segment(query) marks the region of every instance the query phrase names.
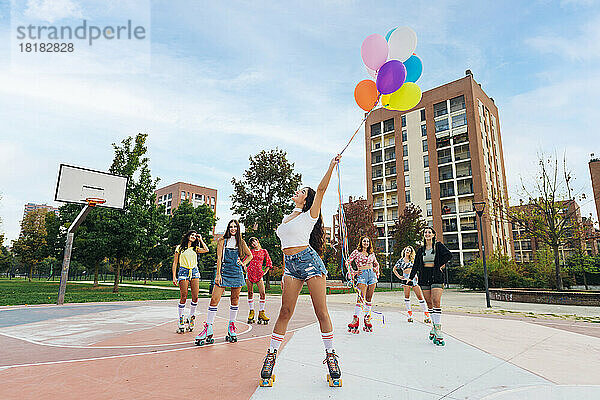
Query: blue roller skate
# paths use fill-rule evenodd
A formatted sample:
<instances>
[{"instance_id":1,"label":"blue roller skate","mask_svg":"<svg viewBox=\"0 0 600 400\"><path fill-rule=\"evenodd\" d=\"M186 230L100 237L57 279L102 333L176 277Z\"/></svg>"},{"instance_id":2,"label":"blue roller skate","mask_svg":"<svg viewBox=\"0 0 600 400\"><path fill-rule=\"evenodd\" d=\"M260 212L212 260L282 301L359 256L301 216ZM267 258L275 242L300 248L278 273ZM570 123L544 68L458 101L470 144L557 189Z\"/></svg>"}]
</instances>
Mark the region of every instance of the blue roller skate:
<instances>
[{"instance_id":1,"label":"blue roller skate","mask_svg":"<svg viewBox=\"0 0 600 400\"><path fill-rule=\"evenodd\" d=\"M203 330L199 333L195 339L195 345L200 346L201 346L205 344L212 344L214 343L213 332L213 326L214 325L205 323L204 326Z\"/></svg>"},{"instance_id":2,"label":"blue roller skate","mask_svg":"<svg viewBox=\"0 0 600 400\"><path fill-rule=\"evenodd\" d=\"M227 336L225 338L226 341L232 343L237 342L236 328L235 325L234 321L230 321L229 323Z\"/></svg>"}]
</instances>

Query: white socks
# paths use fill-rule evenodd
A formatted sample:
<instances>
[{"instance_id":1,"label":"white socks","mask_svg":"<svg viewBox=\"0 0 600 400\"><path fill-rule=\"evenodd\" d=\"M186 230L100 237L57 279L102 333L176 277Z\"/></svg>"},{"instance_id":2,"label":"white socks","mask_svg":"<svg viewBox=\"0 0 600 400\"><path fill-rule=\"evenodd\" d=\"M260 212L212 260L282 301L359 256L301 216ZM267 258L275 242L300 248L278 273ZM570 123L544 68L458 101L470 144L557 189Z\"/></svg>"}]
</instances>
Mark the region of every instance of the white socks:
<instances>
[{"instance_id":1,"label":"white socks","mask_svg":"<svg viewBox=\"0 0 600 400\"><path fill-rule=\"evenodd\" d=\"M431 317L434 325L439 325L441 322L441 308L433 308L433 310L431 314Z\"/></svg>"},{"instance_id":2,"label":"white socks","mask_svg":"<svg viewBox=\"0 0 600 400\"><path fill-rule=\"evenodd\" d=\"M265 304L266 300L261 300L263 299L259 300L259 311L264 311L265 309Z\"/></svg>"},{"instance_id":3,"label":"white socks","mask_svg":"<svg viewBox=\"0 0 600 400\"><path fill-rule=\"evenodd\" d=\"M178 314L180 318L184 315L185 307L185 303L178 303Z\"/></svg>"},{"instance_id":4,"label":"white socks","mask_svg":"<svg viewBox=\"0 0 600 400\"><path fill-rule=\"evenodd\" d=\"M354 315L360 315L361 307L360 303L356 303L354 311Z\"/></svg>"},{"instance_id":5,"label":"white socks","mask_svg":"<svg viewBox=\"0 0 600 400\"><path fill-rule=\"evenodd\" d=\"M411 305L410 298L404 298L406 312L411 311Z\"/></svg>"},{"instance_id":6,"label":"white socks","mask_svg":"<svg viewBox=\"0 0 600 400\"><path fill-rule=\"evenodd\" d=\"M230 305L230 309L229 318L230 321L235 321L237 317L239 307L237 306Z\"/></svg>"},{"instance_id":7,"label":"white socks","mask_svg":"<svg viewBox=\"0 0 600 400\"><path fill-rule=\"evenodd\" d=\"M254 308L254 300L252 299L248 299L248 302L249 310L253 310Z\"/></svg>"},{"instance_id":8,"label":"white socks","mask_svg":"<svg viewBox=\"0 0 600 400\"><path fill-rule=\"evenodd\" d=\"M322 332L321 334L324 345L325 348L327 352L331 352L333 349L333 331L325 333Z\"/></svg>"},{"instance_id":9,"label":"white socks","mask_svg":"<svg viewBox=\"0 0 600 400\"><path fill-rule=\"evenodd\" d=\"M284 335L280 335L273 332L271 338L270 346L269 351L272 352L275 350L278 350L284 338Z\"/></svg>"},{"instance_id":10,"label":"white socks","mask_svg":"<svg viewBox=\"0 0 600 400\"><path fill-rule=\"evenodd\" d=\"M206 324L213 324L217 312L218 306L209 306L208 309L207 318L206 322L208 323Z\"/></svg>"},{"instance_id":11,"label":"white socks","mask_svg":"<svg viewBox=\"0 0 600 400\"><path fill-rule=\"evenodd\" d=\"M428 312L428 311L425 300L419 300L420 307L422 312L424 313Z\"/></svg>"},{"instance_id":12,"label":"white socks","mask_svg":"<svg viewBox=\"0 0 600 400\"><path fill-rule=\"evenodd\" d=\"M365 305L364 314L365 316L370 314L371 313L372 305L370 302L366 302Z\"/></svg>"},{"instance_id":13,"label":"white socks","mask_svg":"<svg viewBox=\"0 0 600 400\"><path fill-rule=\"evenodd\" d=\"M193 302L193 300L190 304L190 317L195 315L197 306L197 302Z\"/></svg>"}]
</instances>

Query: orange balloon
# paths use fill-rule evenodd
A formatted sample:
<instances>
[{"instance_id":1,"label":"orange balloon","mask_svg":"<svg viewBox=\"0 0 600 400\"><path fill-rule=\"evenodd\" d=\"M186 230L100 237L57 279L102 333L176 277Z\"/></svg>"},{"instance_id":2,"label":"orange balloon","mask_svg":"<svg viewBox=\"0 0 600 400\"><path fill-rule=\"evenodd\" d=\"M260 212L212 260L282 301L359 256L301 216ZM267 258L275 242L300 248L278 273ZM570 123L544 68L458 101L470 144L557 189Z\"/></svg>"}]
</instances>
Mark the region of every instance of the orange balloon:
<instances>
[{"instance_id":1,"label":"orange balloon","mask_svg":"<svg viewBox=\"0 0 600 400\"><path fill-rule=\"evenodd\" d=\"M359 107L366 111L369 111L374 108L378 99L378 93L375 81L369 80L363 80L357 84L354 93L355 100Z\"/></svg>"}]
</instances>

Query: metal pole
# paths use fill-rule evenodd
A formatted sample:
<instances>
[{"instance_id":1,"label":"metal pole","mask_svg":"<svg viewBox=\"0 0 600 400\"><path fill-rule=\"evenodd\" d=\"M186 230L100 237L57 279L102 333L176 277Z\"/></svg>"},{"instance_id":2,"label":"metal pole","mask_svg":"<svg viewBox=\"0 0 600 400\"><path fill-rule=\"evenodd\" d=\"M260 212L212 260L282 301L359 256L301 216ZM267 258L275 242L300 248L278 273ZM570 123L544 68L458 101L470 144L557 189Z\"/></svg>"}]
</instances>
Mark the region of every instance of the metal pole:
<instances>
[{"instance_id":1,"label":"metal pole","mask_svg":"<svg viewBox=\"0 0 600 400\"><path fill-rule=\"evenodd\" d=\"M486 262L485 247L484 239L483 238L482 217L482 213L477 212L479 219L480 226L481 246L483 258L484 274L484 279L486 299L486 304L488 308L491 308L489 289L488 280L488 274Z\"/></svg>"},{"instance_id":2,"label":"metal pole","mask_svg":"<svg viewBox=\"0 0 600 400\"><path fill-rule=\"evenodd\" d=\"M61 274L58 297L57 304L62 306L64 303L64 297L66 289L66 285L68 278L68 274L70 263L72 248L74 237L74 233L79 226L83 221L91 209L91 205L86 205L81 211L68 229Z\"/></svg>"}]
</instances>

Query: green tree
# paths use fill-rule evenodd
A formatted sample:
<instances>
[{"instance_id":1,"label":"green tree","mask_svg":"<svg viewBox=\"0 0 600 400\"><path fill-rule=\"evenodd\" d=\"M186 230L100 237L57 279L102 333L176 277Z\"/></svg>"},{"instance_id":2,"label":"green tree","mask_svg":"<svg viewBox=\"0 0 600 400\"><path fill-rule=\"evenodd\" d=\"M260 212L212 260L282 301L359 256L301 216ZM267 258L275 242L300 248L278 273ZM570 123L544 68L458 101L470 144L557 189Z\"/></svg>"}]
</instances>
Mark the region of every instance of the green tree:
<instances>
[{"instance_id":1,"label":"green tree","mask_svg":"<svg viewBox=\"0 0 600 400\"><path fill-rule=\"evenodd\" d=\"M210 206L206 204L199 205L198 207L194 207L190 201L186 199L172 212L168 227L168 243L173 248L181 242L182 235L188 231L193 229L200 233L207 244L212 241L212 233L216 222L216 218L214 213Z\"/></svg>"},{"instance_id":2,"label":"green tree","mask_svg":"<svg viewBox=\"0 0 600 400\"><path fill-rule=\"evenodd\" d=\"M416 250L422 241L422 233L427 224L426 220L422 216L422 210L417 206L411 203L406 206L393 227L393 232L394 244L393 248L394 260L399 259L402 255L402 251L406 246L411 246Z\"/></svg>"},{"instance_id":3,"label":"green tree","mask_svg":"<svg viewBox=\"0 0 600 400\"><path fill-rule=\"evenodd\" d=\"M24 217L21 226L21 233L19 237L14 243L13 250L20 261L25 265L29 267L28 277L30 282L32 277L34 268L45 258L46 244L46 236L45 217L47 212L44 208L27 213Z\"/></svg>"},{"instance_id":4,"label":"green tree","mask_svg":"<svg viewBox=\"0 0 600 400\"><path fill-rule=\"evenodd\" d=\"M281 222L285 214L290 213L294 207L290 199L298 188L301 182L301 174L294 172L294 164L289 162L285 151L276 148L268 151L264 150L249 158L250 167L244 171L242 179L231 178L234 192L231 197L232 201L232 210L235 214L240 216L240 222L246 226L246 236L253 235L259 237L262 247L268 251L275 265L280 265L283 256L280 247L280 243L275 234L275 229ZM266 281L269 288L269 274L267 274Z\"/></svg>"}]
</instances>

